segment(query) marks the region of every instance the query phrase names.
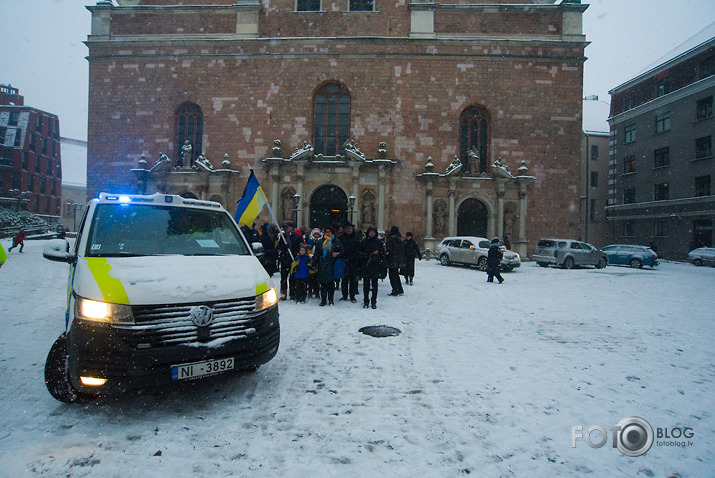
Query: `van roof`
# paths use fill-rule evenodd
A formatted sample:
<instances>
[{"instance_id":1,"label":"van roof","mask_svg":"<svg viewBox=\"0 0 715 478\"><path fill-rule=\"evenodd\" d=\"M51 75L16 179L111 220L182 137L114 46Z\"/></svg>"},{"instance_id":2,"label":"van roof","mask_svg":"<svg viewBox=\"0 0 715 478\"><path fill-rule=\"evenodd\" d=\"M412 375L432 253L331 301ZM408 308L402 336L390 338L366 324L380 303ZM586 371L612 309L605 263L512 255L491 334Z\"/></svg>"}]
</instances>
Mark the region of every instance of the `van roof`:
<instances>
[{"instance_id":1,"label":"van roof","mask_svg":"<svg viewBox=\"0 0 715 478\"><path fill-rule=\"evenodd\" d=\"M101 204L125 203L142 204L151 204L180 207L181 206L190 206L211 209L223 209L222 204L212 201L207 201L182 197L178 195L174 195L157 193L150 195L118 194L105 193L103 192L94 200Z\"/></svg>"}]
</instances>

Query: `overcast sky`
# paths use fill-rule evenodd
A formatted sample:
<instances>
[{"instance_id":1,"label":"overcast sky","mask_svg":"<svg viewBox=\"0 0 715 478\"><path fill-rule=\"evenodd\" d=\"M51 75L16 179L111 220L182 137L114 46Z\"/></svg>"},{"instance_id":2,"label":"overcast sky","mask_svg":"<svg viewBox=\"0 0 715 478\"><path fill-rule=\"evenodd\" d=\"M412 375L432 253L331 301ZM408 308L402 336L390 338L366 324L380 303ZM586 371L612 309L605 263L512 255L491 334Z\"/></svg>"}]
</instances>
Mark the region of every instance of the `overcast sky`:
<instances>
[{"instance_id":1,"label":"overcast sky","mask_svg":"<svg viewBox=\"0 0 715 478\"><path fill-rule=\"evenodd\" d=\"M57 114L60 119L61 136L86 140L87 129L88 68L86 59L87 49L83 43L90 31L90 13L83 6L97 4L89 0L0 0L0 8L5 45L0 51L0 83L17 87L25 98L26 105ZM713 22L715 18L715 0L592 0L584 15L584 32L590 44L587 48L584 81L584 95L598 95L600 102L584 101L584 129L607 131L609 90L625 82L644 70L648 66Z\"/></svg>"}]
</instances>

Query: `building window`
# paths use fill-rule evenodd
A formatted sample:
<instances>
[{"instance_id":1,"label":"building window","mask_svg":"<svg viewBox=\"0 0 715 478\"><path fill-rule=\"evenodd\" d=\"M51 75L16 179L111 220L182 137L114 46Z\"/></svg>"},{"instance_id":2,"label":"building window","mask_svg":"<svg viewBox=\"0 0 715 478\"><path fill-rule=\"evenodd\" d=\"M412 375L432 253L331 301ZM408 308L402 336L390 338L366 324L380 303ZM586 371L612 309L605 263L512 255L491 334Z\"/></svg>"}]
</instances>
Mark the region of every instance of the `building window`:
<instances>
[{"instance_id":1,"label":"building window","mask_svg":"<svg viewBox=\"0 0 715 478\"><path fill-rule=\"evenodd\" d=\"M22 156L22 168L23 170L27 170L28 169L29 157L29 153L25 151L23 151Z\"/></svg>"},{"instance_id":2,"label":"building window","mask_svg":"<svg viewBox=\"0 0 715 478\"><path fill-rule=\"evenodd\" d=\"M632 124L624 127L624 143L630 143L635 141L636 139L636 124Z\"/></svg>"},{"instance_id":3,"label":"building window","mask_svg":"<svg viewBox=\"0 0 715 478\"><path fill-rule=\"evenodd\" d=\"M709 175L703 176L695 177L694 183L695 197L707 196L711 196L711 176Z\"/></svg>"},{"instance_id":4,"label":"building window","mask_svg":"<svg viewBox=\"0 0 715 478\"><path fill-rule=\"evenodd\" d=\"M13 172L12 184L12 188L15 189L20 190L21 188L21 177L20 173L16 172Z\"/></svg>"},{"instance_id":5,"label":"building window","mask_svg":"<svg viewBox=\"0 0 715 478\"><path fill-rule=\"evenodd\" d=\"M700 64L700 79L706 78L715 74L715 56L711 56L702 60Z\"/></svg>"},{"instance_id":6,"label":"building window","mask_svg":"<svg viewBox=\"0 0 715 478\"><path fill-rule=\"evenodd\" d=\"M701 159L708 158L712 156L712 149L711 136L706 136L708 137L704 137L696 139L696 159Z\"/></svg>"},{"instance_id":7,"label":"building window","mask_svg":"<svg viewBox=\"0 0 715 478\"><path fill-rule=\"evenodd\" d=\"M595 209L596 201L595 199L591 199L590 202L590 210L589 214L590 220L594 220L595 218Z\"/></svg>"},{"instance_id":8,"label":"building window","mask_svg":"<svg viewBox=\"0 0 715 478\"><path fill-rule=\"evenodd\" d=\"M0 127L0 145L4 145L7 133L7 128L5 127Z\"/></svg>"},{"instance_id":9,"label":"building window","mask_svg":"<svg viewBox=\"0 0 715 478\"><path fill-rule=\"evenodd\" d=\"M46 178L44 177L41 178L40 189L40 194L46 194Z\"/></svg>"},{"instance_id":10,"label":"building window","mask_svg":"<svg viewBox=\"0 0 715 478\"><path fill-rule=\"evenodd\" d=\"M632 109L636 106L636 99L634 94L627 96L625 99L625 111Z\"/></svg>"},{"instance_id":11,"label":"building window","mask_svg":"<svg viewBox=\"0 0 715 478\"><path fill-rule=\"evenodd\" d=\"M335 156L339 154L345 154L344 144L349 138L350 110L351 100L347 89L339 84L332 83L321 86L315 95L314 108L314 153L326 156Z\"/></svg>"},{"instance_id":12,"label":"building window","mask_svg":"<svg viewBox=\"0 0 715 478\"><path fill-rule=\"evenodd\" d=\"M45 206L45 214L50 214L51 209L50 208L50 203L51 199L48 195L48 197L46 197Z\"/></svg>"},{"instance_id":13,"label":"building window","mask_svg":"<svg viewBox=\"0 0 715 478\"><path fill-rule=\"evenodd\" d=\"M297 0L296 9L298 11L320 11L320 0Z\"/></svg>"},{"instance_id":14,"label":"building window","mask_svg":"<svg viewBox=\"0 0 715 478\"><path fill-rule=\"evenodd\" d=\"M39 155L35 155L35 171L36 173L40 173L41 169L41 158Z\"/></svg>"},{"instance_id":15,"label":"building window","mask_svg":"<svg viewBox=\"0 0 715 478\"><path fill-rule=\"evenodd\" d=\"M590 175L590 181L591 187L595 187L594 188L598 187L598 172L591 172Z\"/></svg>"},{"instance_id":16,"label":"building window","mask_svg":"<svg viewBox=\"0 0 715 478\"><path fill-rule=\"evenodd\" d=\"M653 236L663 237L667 236L667 219L662 218L658 218L653 221Z\"/></svg>"},{"instance_id":17,"label":"building window","mask_svg":"<svg viewBox=\"0 0 715 478\"><path fill-rule=\"evenodd\" d=\"M654 152L654 167L656 168L665 166L669 165L669 146L664 148L656 149Z\"/></svg>"},{"instance_id":18,"label":"building window","mask_svg":"<svg viewBox=\"0 0 715 478\"><path fill-rule=\"evenodd\" d=\"M349 11L374 11L374 0L349 0Z\"/></svg>"},{"instance_id":19,"label":"building window","mask_svg":"<svg viewBox=\"0 0 715 478\"><path fill-rule=\"evenodd\" d=\"M17 126L19 121L19 112L15 111L14 112L10 112L8 122L8 126Z\"/></svg>"},{"instance_id":20,"label":"building window","mask_svg":"<svg viewBox=\"0 0 715 478\"><path fill-rule=\"evenodd\" d=\"M631 155L624 158L623 169L623 173L632 173L636 171L636 160L635 155Z\"/></svg>"},{"instance_id":21,"label":"building window","mask_svg":"<svg viewBox=\"0 0 715 478\"><path fill-rule=\"evenodd\" d=\"M50 193L52 196L56 196L56 181L52 181L51 184L51 189Z\"/></svg>"},{"instance_id":22,"label":"building window","mask_svg":"<svg viewBox=\"0 0 715 478\"><path fill-rule=\"evenodd\" d=\"M54 161L50 158L48 158L47 162L46 171L46 175L51 176L54 174L54 169L52 165L52 161Z\"/></svg>"},{"instance_id":23,"label":"building window","mask_svg":"<svg viewBox=\"0 0 715 478\"><path fill-rule=\"evenodd\" d=\"M47 140L46 138L42 138L41 143L41 153L46 155L47 153Z\"/></svg>"},{"instance_id":24,"label":"building window","mask_svg":"<svg viewBox=\"0 0 715 478\"><path fill-rule=\"evenodd\" d=\"M669 199L669 185L666 181L666 183L659 183L654 185L654 201L660 201Z\"/></svg>"},{"instance_id":25,"label":"building window","mask_svg":"<svg viewBox=\"0 0 715 478\"><path fill-rule=\"evenodd\" d=\"M15 134L14 147L18 148L22 145L20 144L21 138L21 132L19 128L17 130L16 128Z\"/></svg>"},{"instance_id":26,"label":"building window","mask_svg":"<svg viewBox=\"0 0 715 478\"><path fill-rule=\"evenodd\" d=\"M594 161L599 159L599 149L598 145L591 145L591 160L595 160Z\"/></svg>"},{"instance_id":27,"label":"building window","mask_svg":"<svg viewBox=\"0 0 715 478\"><path fill-rule=\"evenodd\" d=\"M667 112L656 116L655 125L655 132L658 133L664 132L670 130L670 120L671 116L670 112Z\"/></svg>"},{"instance_id":28,"label":"building window","mask_svg":"<svg viewBox=\"0 0 715 478\"><path fill-rule=\"evenodd\" d=\"M29 150L35 152L35 134L33 133L29 133Z\"/></svg>"},{"instance_id":29,"label":"building window","mask_svg":"<svg viewBox=\"0 0 715 478\"><path fill-rule=\"evenodd\" d=\"M656 81L656 97L660 97L665 95L670 92L670 78L666 77Z\"/></svg>"},{"instance_id":30,"label":"building window","mask_svg":"<svg viewBox=\"0 0 715 478\"><path fill-rule=\"evenodd\" d=\"M462 173L469 174L487 172L488 156L489 124L486 113L482 108L476 107L469 107L460 115L460 159L462 163ZM474 158L473 153L476 153L478 159Z\"/></svg>"},{"instance_id":31,"label":"building window","mask_svg":"<svg viewBox=\"0 0 715 478\"><path fill-rule=\"evenodd\" d=\"M56 172L57 178L61 179L62 178L62 174L61 165L59 162L56 166Z\"/></svg>"},{"instance_id":32,"label":"building window","mask_svg":"<svg viewBox=\"0 0 715 478\"><path fill-rule=\"evenodd\" d=\"M635 188L625 188L623 194L623 203L626 204L632 204L636 202L635 199Z\"/></svg>"},{"instance_id":33,"label":"building window","mask_svg":"<svg viewBox=\"0 0 715 478\"><path fill-rule=\"evenodd\" d=\"M41 134L42 132L42 116L40 115L37 116L36 131Z\"/></svg>"},{"instance_id":34,"label":"building window","mask_svg":"<svg viewBox=\"0 0 715 478\"><path fill-rule=\"evenodd\" d=\"M34 175L30 174L28 177L28 191L35 193L34 179Z\"/></svg>"},{"instance_id":35,"label":"building window","mask_svg":"<svg viewBox=\"0 0 715 478\"><path fill-rule=\"evenodd\" d=\"M625 221L623 224L623 236L633 236L633 222L631 221Z\"/></svg>"},{"instance_id":36,"label":"building window","mask_svg":"<svg viewBox=\"0 0 715 478\"><path fill-rule=\"evenodd\" d=\"M697 101L697 108L696 119L701 120L709 118L713 116L713 97L711 96Z\"/></svg>"},{"instance_id":37,"label":"building window","mask_svg":"<svg viewBox=\"0 0 715 478\"><path fill-rule=\"evenodd\" d=\"M184 167L191 167L194 163L194 158L198 157L202 151L203 119L203 115L199 106L195 104L185 104L179 110L177 114L177 148L176 150L177 164ZM189 157L183 157L186 155L184 148L187 140L191 148Z\"/></svg>"}]
</instances>

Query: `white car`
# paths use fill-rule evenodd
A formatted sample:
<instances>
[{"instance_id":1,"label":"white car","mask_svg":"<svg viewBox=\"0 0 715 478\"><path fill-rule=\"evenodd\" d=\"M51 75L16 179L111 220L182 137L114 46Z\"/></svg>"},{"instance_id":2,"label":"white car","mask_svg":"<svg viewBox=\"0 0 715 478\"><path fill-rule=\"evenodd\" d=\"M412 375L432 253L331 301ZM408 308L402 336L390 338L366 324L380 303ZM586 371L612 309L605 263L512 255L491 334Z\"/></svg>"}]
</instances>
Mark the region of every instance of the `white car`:
<instances>
[{"instance_id":1,"label":"white car","mask_svg":"<svg viewBox=\"0 0 715 478\"><path fill-rule=\"evenodd\" d=\"M435 255L443 265L448 266L452 264L475 266L481 270L486 270L487 258L488 250L491 244L490 240L483 237L469 236L445 237L436 249ZM508 250L502 245L503 257L501 264L501 270L508 272L521 265L521 259L518 253Z\"/></svg>"},{"instance_id":2,"label":"white car","mask_svg":"<svg viewBox=\"0 0 715 478\"><path fill-rule=\"evenodd\" d=\"M696 266L701 266L706 265L715 266L715 248L711 247L702 247L693 250L689 252L688 257L688 261L693 263Z\"/></svg>"}]
</instances>

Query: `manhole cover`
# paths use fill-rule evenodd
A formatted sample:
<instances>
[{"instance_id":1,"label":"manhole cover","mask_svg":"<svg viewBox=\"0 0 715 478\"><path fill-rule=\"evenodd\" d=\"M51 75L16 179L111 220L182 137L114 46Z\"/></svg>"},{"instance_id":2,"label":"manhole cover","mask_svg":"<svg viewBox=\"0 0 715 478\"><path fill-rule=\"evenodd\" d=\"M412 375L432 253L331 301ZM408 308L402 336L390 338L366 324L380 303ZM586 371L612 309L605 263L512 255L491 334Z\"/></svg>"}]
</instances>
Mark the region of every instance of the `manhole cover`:
<instances>
[{"instance_id":1,"label":"manhole cover","mask_svg":"<svg viewBox=\"0 0 715 478\"><path fill-rule=\"evenodd\" d=\"M397 328L384 325L379 325L377 326L366 326L358 330L364 334L369 335L373 337L382 337L397 336L402 332Z\"/></svg>"}]
</instances>

